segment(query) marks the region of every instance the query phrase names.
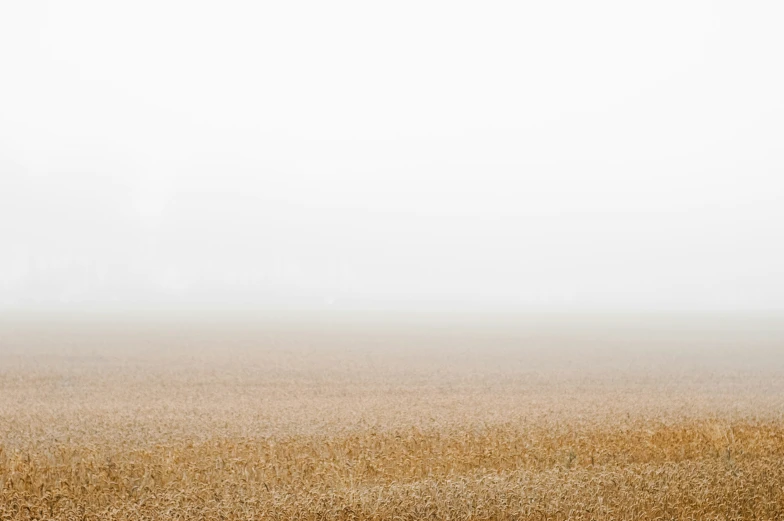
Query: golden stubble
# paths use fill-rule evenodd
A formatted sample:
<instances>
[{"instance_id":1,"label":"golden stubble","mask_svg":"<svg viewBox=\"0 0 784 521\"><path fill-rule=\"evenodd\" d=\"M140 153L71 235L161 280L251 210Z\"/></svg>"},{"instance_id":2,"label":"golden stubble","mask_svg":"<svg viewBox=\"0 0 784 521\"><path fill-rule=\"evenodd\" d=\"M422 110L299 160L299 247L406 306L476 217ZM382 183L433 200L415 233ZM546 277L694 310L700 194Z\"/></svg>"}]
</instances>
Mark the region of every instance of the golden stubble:
<instances>
[{"instance_id":1,"label":"golden stubble","mask_svg":"<svg viewBox=\"0 0 784 521\"><path fill-rule=\"evenodd\" d=\"M603 326L419 324L222 324L168 323L155 325L131 322L122 324L4 324L0 332L0 519L299 519L303 520L396 519L784 519L784 380L781 331L748 326L714 330L670 326Z\"/></svg>"}]
</instances>

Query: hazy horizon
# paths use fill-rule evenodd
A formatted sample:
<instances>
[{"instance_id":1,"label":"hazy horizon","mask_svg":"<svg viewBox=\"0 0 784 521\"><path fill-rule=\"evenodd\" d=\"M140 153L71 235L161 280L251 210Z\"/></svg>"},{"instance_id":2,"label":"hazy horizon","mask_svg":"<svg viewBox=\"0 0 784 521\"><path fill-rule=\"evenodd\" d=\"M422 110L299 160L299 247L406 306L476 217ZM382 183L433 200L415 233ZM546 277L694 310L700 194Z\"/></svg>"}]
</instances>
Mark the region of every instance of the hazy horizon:
<instances>
[{"instance_id":1,"label":"hazy horizon","mask_svg":"<svg viewBox=\"0 0 784 521\"><path fill-rule=\"evenodd\" d=\"M68 310L390 310L572 312L784 312L784 149L784 69L778 66L784 46L784 5L778 3L670 2L643 4L610 1L527 3L400 2L387 5L353 2L215 3L168 0L122 4L77 0L70 2L6 2L0 9L0 308L1 312Z\"/></svg>"}]
</instances>

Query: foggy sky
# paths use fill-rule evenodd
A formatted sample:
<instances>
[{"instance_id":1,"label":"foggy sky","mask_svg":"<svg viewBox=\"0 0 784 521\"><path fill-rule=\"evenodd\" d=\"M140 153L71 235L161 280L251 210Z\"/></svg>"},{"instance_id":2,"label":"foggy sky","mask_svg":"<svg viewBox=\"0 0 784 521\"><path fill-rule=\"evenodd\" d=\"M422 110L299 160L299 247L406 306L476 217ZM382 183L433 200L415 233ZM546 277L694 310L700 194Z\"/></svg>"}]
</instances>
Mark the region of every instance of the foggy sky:
<instances>
[{"instance_id":1,"label":"foggy sky","mask_svg":"<svg viewBox=\"0 0 784 521\"><path fill-rule=\"evenodd\" d=\"M461 307L556 310L784 310L784 67L784 5L779 2L608 1L498 2L248 2L32 0L3 2L0 8L0 308L170 305L439 308Z\"/></svg>"}]
</instances>

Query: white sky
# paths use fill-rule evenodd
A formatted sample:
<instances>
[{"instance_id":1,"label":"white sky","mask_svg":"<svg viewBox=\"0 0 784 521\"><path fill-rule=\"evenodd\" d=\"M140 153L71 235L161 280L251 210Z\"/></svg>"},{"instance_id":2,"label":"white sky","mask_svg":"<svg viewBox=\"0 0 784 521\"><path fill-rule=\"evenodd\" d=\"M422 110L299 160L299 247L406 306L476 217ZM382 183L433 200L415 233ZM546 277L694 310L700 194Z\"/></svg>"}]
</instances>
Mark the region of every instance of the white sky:
<instances>
[{"instance_id":1,"label":"white sky","mask_svg":"<svg viewBox=\"0 0 784 521\"><path fill-rule=\"evenodd\" d=\"M0 306L192 304L290 306L460 307L583 310L784 310L784 4L780 2L609 1L449 2L443 1L351 2L138 0L133 2L8 0L0 3Z\"/></svg>"}]
</instances>

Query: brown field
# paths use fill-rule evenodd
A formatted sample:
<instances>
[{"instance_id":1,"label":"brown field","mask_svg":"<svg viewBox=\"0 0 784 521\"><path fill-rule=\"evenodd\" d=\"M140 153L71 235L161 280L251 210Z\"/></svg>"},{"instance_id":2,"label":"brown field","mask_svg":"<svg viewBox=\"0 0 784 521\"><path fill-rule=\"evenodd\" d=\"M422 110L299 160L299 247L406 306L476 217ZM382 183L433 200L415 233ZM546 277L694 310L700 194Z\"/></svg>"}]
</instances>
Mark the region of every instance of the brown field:
<instances>
[{"instance_id":1,"label":"brown field","mask_svg":"<svg viewBox=\"0 0 784 521\"><path fill-rule=\"evenodd\" d=\"M492 319L334 316L308 319L121 321L37 321L6 318L0 325L0 519L272 519L276 520L749 519L784 519L784 320L720 317L689 318L511 317Z\"/></svg>"}]
</instances>

